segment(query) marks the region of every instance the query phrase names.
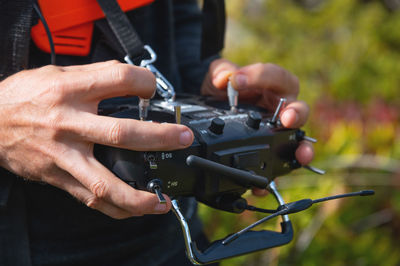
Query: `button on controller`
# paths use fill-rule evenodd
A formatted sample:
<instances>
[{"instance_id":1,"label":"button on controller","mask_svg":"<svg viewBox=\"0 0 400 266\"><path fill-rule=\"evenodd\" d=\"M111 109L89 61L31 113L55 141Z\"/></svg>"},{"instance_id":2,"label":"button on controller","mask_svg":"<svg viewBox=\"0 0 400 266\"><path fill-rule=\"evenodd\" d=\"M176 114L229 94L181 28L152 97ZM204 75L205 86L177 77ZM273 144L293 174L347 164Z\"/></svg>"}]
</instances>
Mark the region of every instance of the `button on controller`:
<instances>
[{"instance_id":1,"label":"button on controller","mask_svg":"<svg viewBox=\"0 0 400 266\"><path fill-rule=\"evenodd\" d=\"M249 127L257 130L258 129L259 129L262 118L261 114L259 112L251 111L248 114L247 120L246 123Z\"/></svg>"},{"instance_id":2,"label":"button on controller","mask_svg":"<svg viewBox=\"0 0 400 266\"><path fill-rule=\"evenodd\" d=\"M213 120L212 118L211 124L208 129L213 133L219 135L220 135L224 132L223 131L225 124L224 120L223 120L219 118L214 118Z\"/></svg>"}]
</instances>

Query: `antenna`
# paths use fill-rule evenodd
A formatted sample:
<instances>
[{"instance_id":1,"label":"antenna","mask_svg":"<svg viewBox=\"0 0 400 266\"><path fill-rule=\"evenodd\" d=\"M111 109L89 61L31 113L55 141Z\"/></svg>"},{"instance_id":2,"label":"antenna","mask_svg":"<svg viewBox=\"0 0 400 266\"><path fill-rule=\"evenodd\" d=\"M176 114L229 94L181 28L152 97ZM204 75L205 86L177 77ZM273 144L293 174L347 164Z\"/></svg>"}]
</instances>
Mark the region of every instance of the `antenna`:
<instances>
[{"instance_id":1,"label":"antenna","mask_svg":"<svg viewBox=\"0 0 400 266\"><path fill-rule=\"evenodd\" d=\"M234 168L206 159L193 155L189 155L186 160L186 164L190 167L198 168L206 171L210 171L224 176L236 182L241 185L248 187L253 186L260 188L266 188L270 182L267 178L242 170Z\"/></svg>"},{"instance_id":2,"label":"antenna","mask_svg":"<svg viewBox=\"0 0 400 266\"><path fill-rule=\"evenodd\" d=\"M365 191L354 192L336 195L322 198L314 200L308 199L304 199L282 205L280 205L275 213L261 219L238 232L226 238L222 243L223 245L227 245L248 231L256 226L269 220L280 215L283 215L295 213L305 210L312 206L313 204L336 199L347 197L360 196L367 196L374 195L375 192L372 190L363 190Z\"/></svg>"}]
</instances>

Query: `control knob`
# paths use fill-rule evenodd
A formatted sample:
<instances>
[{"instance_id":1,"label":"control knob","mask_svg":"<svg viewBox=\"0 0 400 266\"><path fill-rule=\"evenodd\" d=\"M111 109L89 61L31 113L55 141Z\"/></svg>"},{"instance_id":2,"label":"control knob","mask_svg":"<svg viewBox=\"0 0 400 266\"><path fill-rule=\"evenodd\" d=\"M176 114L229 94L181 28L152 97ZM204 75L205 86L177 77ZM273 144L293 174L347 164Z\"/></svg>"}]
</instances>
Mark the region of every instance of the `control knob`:
<instances>
[{"instance_id":1,"label":"control knob","mask_svg":"<svg viewBox=\"0 0 400 266\"><path fill-rule=\"evenodd\" d=\"M249 127L257 130L258 129L259 129L262 118L261 114L259 112L251 111L248 114L247 120L246 123Z\"/></svg>"},{"instance_id":2,"label":"control knob","mask_svg":"<svg viewBox=\"0 0 400 266\"><path fill-rule=\"evenodd\" d=\"M223 131L225 124L224 120L223 120L219 118L214 118L213 120L212 118L211 124L208 129L213 133L219 135L220 135L224 132Z\"/></svg>"}]
</instances>

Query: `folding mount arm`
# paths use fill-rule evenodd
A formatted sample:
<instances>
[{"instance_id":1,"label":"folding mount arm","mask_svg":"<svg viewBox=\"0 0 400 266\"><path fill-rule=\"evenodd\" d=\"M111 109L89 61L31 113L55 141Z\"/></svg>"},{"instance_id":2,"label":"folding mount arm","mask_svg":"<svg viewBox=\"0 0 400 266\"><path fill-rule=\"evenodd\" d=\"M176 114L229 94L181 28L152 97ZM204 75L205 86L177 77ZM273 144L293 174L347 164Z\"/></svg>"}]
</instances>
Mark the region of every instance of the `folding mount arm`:
<instances>
[{"instance_id":1,"label":"folding mount arm","mask_svg":"<svg viewBox=\"0 0 400 266\"><path fill-rule=\"evenodd\" d=\"M226 238L218 240L212 243L204 251L200 251L191 237L190 230L185 218L179 208L178 202L175 198L172 202L172 208L180 223L183 231L186 248L186 252L189 259L192 263L198 265L211 263L216 261L249 253L261 250L279 246L289 243L293 238L293 231L291 223L287 215L283 215L283 221L281 224L281 232L269 231L270 230L253 231L249 231L241 235L233 241L225 244L223 242ZM284 203L282 198L276 189L275 183L271 182L269 186L270 191L273 193L280 205L283 205Z\"/></svg>"}]
</instances>

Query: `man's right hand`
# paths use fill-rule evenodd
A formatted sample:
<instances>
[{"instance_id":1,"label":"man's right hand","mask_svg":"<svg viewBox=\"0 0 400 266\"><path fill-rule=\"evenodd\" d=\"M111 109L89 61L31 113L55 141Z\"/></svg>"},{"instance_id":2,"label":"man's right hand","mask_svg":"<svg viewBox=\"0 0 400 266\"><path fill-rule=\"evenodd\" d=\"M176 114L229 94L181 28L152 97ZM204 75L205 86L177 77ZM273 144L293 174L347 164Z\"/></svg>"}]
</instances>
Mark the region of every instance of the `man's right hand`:
<instances>
[{"instance_id":1,"label":"man's right hand","mask_svg":"<svg viewBox=\"0 0 400 266\"><path fill-rule=\"evenodd\" d=\"M156 86L153 74L145 69L113 61L87 65L64 67L50 66L19 72L0 83L0 165L5 168L25 178L36 181L41 181L65 190L88 206L98 210L109 216L119 219L147 214L167 213L171 206L170 199L166 196L167 204L160 204L154 194L133 189L118 178L96 160L93 154L94 143L136 150L169 150L186 148L193 142L193 134L186 126L171 124L159 124L128 119L121 119L96 115L98 104L101 100L117 96L134 95L149 99L153 94Z\"/></svg>"}]
</instances>

